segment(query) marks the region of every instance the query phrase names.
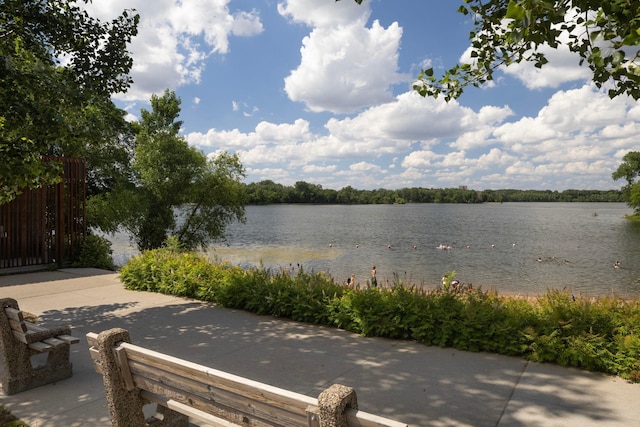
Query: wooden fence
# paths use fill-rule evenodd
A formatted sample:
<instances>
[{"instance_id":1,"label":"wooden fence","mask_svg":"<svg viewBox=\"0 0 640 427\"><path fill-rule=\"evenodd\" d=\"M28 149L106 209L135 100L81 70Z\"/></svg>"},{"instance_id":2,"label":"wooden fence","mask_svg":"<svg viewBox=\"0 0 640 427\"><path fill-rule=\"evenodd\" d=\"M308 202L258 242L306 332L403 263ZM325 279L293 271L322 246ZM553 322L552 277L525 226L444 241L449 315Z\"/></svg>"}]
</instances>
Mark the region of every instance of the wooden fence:
<instances>
[{"instance_id":1,"label":"wooden fence","mask_svg":"<svg viewBox=\"0 0 640 427\"><path fill-rule=\"evenodd\" d=\"M0 206L0 269L14 268L55 263L61 266L70 264L77 256L78 246L86 234L86 167L84 159L68 158L47 158L42 161L60 161L63 167L62 183L25 191L12 201Z\"/></svg>"}]
</instances>

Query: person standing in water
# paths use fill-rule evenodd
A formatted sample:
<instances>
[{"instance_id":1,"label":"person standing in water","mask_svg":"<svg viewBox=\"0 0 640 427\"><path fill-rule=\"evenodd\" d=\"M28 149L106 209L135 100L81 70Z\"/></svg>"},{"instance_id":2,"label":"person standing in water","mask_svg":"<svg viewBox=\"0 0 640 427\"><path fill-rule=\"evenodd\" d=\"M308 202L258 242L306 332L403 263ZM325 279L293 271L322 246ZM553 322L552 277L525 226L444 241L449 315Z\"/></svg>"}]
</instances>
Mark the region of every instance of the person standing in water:
<instances>
[{"instance_id":1,"label":"person standing in water","mask_svg":"<svg viewBox=\"0 0 640 427\"><path fill-rule=\"evenodd\" d=\"M377 280L376 273L377 275L376 266L374 265L371 272L371 283L373 287L377 287Z\"/></svg>"}]
</instances>

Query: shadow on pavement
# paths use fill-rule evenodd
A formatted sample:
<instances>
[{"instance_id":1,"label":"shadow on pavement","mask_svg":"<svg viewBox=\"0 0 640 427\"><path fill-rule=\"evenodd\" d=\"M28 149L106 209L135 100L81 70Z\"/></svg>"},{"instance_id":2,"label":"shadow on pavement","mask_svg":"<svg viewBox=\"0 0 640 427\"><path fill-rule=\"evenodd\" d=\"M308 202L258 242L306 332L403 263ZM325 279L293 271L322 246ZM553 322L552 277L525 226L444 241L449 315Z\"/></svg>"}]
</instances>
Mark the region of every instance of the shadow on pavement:
<instances>
[{"instance_id":1,"label":"shadow on pavement","mask_svg":"<svg viewBox=\"0 0 640 427\"><path fill-rule=\"evenodd\" d=\"M20 274L25 272L17 271L9 275L5 270L0 270L3 275L0 275L0 287L43 283L76 278L97 276L117 274L117 272L106 270L91 268L69 268L71 269L45 270L33 272L27 272L30 274Z\"/></svg>"},{"instance_id":2,"label":"shadow on pavement","mask_svg":"<svg viewBox=\"0 0 640 427\"><path fill-rule=\"evenodd\" d=\"M598 397L592 390L606 377L563 368L532 364L520 359L484 353L471 353L422 345L418 343L363 337L340 330L266 317L195 302L139 309L133 304L116 304L77 307L46 311L39 317L42 322L54 324L70 324L82 342L73 348L74 378L51 387L52 393L25 392L23 401L12 405L27 404L37 412L43 397L56 403L59 415L75 401L93 405L104 397L101 378L92 367L84 334L116 327L128 328L133 343L210 367L314 397L331 384L338 382L355 388L361 409L417 426L487 426L524 424L519 414L548 413L560 419L583 413L592 421L617 419L606 399ZM103 425L107 411L102 401L101 413L89 420L81 420L88 425Z\"/></svg>"}]
</instances>

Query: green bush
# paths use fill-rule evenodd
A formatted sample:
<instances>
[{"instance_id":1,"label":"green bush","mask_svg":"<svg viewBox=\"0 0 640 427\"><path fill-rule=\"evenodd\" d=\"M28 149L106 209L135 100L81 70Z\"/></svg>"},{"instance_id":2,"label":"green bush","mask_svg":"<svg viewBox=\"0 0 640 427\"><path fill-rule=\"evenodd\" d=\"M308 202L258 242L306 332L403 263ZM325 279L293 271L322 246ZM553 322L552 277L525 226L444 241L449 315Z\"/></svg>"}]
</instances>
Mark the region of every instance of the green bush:
<instances>
[{"instance_id":1,"label":"green bush","mask_svg":"<svg viewBox=\"0 0 640 427\"><path fill-rule=\"evenodd\" d=\"M640 300L623 300L615 297L593 298L576 297L565 291L550 290L536 300L501 296L496 293L463 287L428 290L403 285L399 280L390 288L372 288L356 289L344 287L322 273L310 273L300 270L295 275L287 270L271 271L262 267L245 269L225 263L211 262L203 255L184 251L169 242L166 248L147 251L129 261L122 269L121 278L127 288L190 297L215 303L225 307L245 310L260 314L337 327L363 335L412 340L426 344L453 347L463 350L492 352L615 374L640 383Z\"/></svg>"},{"instance_id":2,"label":"green bush","mask_svg":"<svg viewBox=\"0 0 640 427\"><path fill-rule=\"evenodd\" d=\"M106 239L105 238L93 235L86 235L80 245L80 249L78 259L73 263L73 267L78 268L96 268L115 271L115 266L113 262L112 255L111 242Z\"/></svg>"}]
</instances>

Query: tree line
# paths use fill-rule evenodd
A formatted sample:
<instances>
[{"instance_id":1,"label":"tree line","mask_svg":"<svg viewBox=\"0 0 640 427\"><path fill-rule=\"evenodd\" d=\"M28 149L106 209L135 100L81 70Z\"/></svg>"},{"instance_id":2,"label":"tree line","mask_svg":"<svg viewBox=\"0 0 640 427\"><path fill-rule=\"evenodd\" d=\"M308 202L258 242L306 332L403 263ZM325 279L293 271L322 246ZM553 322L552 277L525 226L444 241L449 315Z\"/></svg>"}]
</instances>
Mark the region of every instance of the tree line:
<instances>
[{"instance_id":1,"label":"tree line","mask_svg":"<svg viewBox=\"0 0 640 427\"><path fill-rule=\"evenodd\" d=\"M324 188L320 185L299 181L292 186L286 186L267 179L261 182L245 184L245 192L247 204L254 205L297 203L340 204L392 204L415 203L491 203L514 202L622 202L626 201L621 190L578 190L570 189L562 191L542 190L522 190L510 189L478 191L464 188L421 188L417 187L392 190L385 189L361 190L348 186L338 190Z\"/></svg>"}]
</instances>

